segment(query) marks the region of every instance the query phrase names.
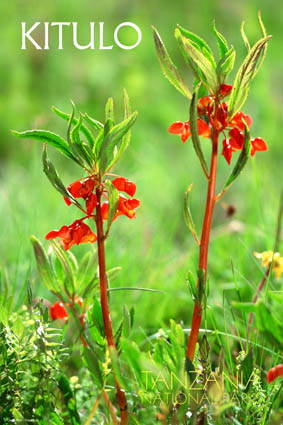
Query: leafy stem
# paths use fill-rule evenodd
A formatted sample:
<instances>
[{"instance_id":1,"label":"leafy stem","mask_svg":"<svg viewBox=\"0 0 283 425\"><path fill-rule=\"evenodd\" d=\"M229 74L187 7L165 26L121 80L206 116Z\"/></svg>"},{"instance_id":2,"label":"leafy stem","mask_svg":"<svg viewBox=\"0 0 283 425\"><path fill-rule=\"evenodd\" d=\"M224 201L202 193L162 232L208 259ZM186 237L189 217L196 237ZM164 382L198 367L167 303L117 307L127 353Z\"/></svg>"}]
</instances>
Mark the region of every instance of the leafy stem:
<instances>
[{"instance_id":1,"label":"leafy stem","mask_svg":"<svg viewBox=\"0 0 283 425\"><path fill-rule=\"evenodd\" d=\"M113 334L112 323L110 314L108 298L107 281L105 257L105 248L104 243L105 237L103 229L103 222L101 208L101 198L103 190L100 186L96 190L97 201L96 214L97 242L98 246L99 279L100 277L100 299L105 333L109 350L109 351L114 350L117 354L117 350ZM125 393L120 384L114 372L114 376L116 389L116 395L120 409L121 425L126 425L128 421L128 411Z\"/></svg>"},{"instance_id":2,"label":"leafy stem","mask_svg":"<svg viewBox=\"0 0 283 425\"><path fill-rule=\"evenodd\" d=\"M205 284L207 276L207 263L209 243L211 226L214 208L216 200L215 191L217 169L218 149L218 143L219 133L216 127L216 119L214 117L212 136L212 151L210 169L210 174L208 182L207 191L206 208L203 222L201 238L199 247L199 270L203 270L204 284ZM202 304L201 297L196 297L193 315L190 335L187 347L186 356L190 361L193 361L202 317ZM216 97L215 104L215 112L214 116L217 117L217 114L219 106L219 102ZM200 278L198 278L197 287L198 289L200 285Z\"/></svg>"}]
</instances>

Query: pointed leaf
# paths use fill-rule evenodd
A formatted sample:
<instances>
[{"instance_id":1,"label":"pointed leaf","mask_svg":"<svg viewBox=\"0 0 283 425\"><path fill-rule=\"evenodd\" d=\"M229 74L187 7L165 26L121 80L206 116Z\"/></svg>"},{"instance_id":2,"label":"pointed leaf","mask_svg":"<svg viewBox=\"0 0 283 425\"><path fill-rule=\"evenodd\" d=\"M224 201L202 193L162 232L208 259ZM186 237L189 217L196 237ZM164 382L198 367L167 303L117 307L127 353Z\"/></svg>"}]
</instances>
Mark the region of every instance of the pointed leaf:
<instances>
[{"instance_id":1,"label":"pointed leaf","mask_svg":"<svg viewBox=\"0 0 283 425\"><path fill-rule=\"evenodd\" d=\"M184 96L190 99L191 97L191 93L186 83L171 59L166 49L165 45L164 45L160 36L156 29L152 27L157 56L162 71L165 76L174 87Z\"/></svg>"},{"instance_id":2,"label":"pointed leaf","mask_svg":"<svg viewBox=\"0 0 283 425\"><path fill-rule=\"evenodd\" d=\"M190 110L190 128L192 135L192 139L194 148L197 155L201 163L201 165L203 169L206 176L208 176L208 171L205 159L202 151L201 146L200 140L198 134L197 112L197 104L198 98L197 94L198 92L198 88L196 88L191 101Z\"/></svg>"},{"instance_id":3,"label":"pointed leaf","mask_svg":"<svg viewBox=\"0 0 283 425\"><path fill-rule=\"evenodd\" d=\"M226 56L229 50L229 48L226 40L224 36L219 32L217 30L214 21L212 28L214 34L217 40L218 47L219 49L221 59L222 58Z\"/></svg>"},{"instance_id":4,"label":"pointed leaf","mask_svg":"<svg viewBox=\"0 0 283 425\"><path fill-rule=\"evenodd\" d=\"M89 116L86 112L83 116L86 121L87 122L96 130L100 130L104 127L102 123Z\"/></svg>"},{"instance_id":5,"label":"pointed leaf","mask_svg":"<svg viewBox=\"0 0 283 425\"><path fill-rule=\"evenodd\" d=\"M114 107L113 98L109 98L106 104L105 109L105 123L108 120L110 120L114 126L115 123L114 112Z\"/></svg>"},{"instance_id":6,"label":"pointed leaf","mask_svg":"<svg viewBox=\"0 0 283 425\"><path fill-rule=\"evenodd\" d=\"M127 133L122 138L120 143L117 143L116 148L117 146L117 150L116 154L114 151L114 157L110 164L109 163L108 170L109 170L113 167L127 148L130 142L131 136L131 129L129 129ZM131 110L129 98L126 89L124 89L124 119L128 119L131 114Z\"/></svg>"},{"instance_id":7,"label":"pointed leaf","mask_svg":"<svg viewBox=\"0 0 283 425\"><path fill-rule=\"evenodd\" d=\"M81 422L79 414L77 410L76 401L76 399L72 390L70 386L68 378L64 375L60 374L58 378L57 377L58 386L63 395L65 404L70 416L72 425L77 425L81 424Z\"/></svg>"},{"instance_id":8,"label":"pointed leaf","mask_svg":"<svg viewBox=\"0 0 283 425\"><path fill-rule=\"evenodd\" d=\"M224 186L223 191L227 191L228 189L235 180L240 174L244 168L250 155L251 149L250 134L249 129L246 123L244 121L245 129L245 139L244 146L238 159L231 174L226 183Z\"/></svg>"},{"instance_id":9,"label":"pointed leaf","mask_svg":"<svg viewBox=\"0 0 283 425\"><path fill-rule=\"evenodd\" d=\"M248 52L250 51L250 45L249 41L247 37L244 29L245 21L243 21L241 27L241 35Z\"/></svg>"},{"instance_id":10,"label":"pointed leaf","mask_svg":"<svg viewBox=\"0 0 283 425\"><path fill-rule=\"evenodd\" d=\"M54 240L51 240L51 245L57 257L60 261L63 267L65 274L64 286L65 290L68 295L73 296L75 293L76 282L74 268L65 250Z\"/></svg>"},{"instance_id":11,"label":"pointed leaf","mask_svg":"<svg viewBox=\"0 0 283 425\"><path fill-rule=\"evenodd\" d=\"M200 37L192 32L189 31L185 29L179 25L177 25L178 28L183 36L189 39L193 42L195 43L195 47L197 47L206 57L211 63L215 68L217 66L216 65L214 57L212 52L208 44Z\"/></svg>"},{"instance_id":12,"label":"pointed leaf","mask_svg":"<svg viewBox=\"0 0 283 425\"><path fill-rule=\"evenodd\" d=\"M193 185L192 183L188 188L185 193L184 202L184 216L186 224L190 230L196 240L198 241L198 239L196 235L196 231L194 223L192 217L189 204L189 193L191 192Z\"/></svg>"},{"instance_id":13,"label":"pointed leaf","mask_svg":"<svg viewBox=\"0 0 283 425\"><path fill-rule=\"evenodd\" d=\"M98 359L97 358L96 354L88 347L83 347L82 351L82 355L84 362L88 369L91 374L92 378L93 378L95 383L97 384L99 388L102 388L104 379L103 376L102 368Z\"/></svg>"},{"instance_id":14,"label":"pointed leaf","mask_svg":"<svg viewBox=\"0 0 283 425\"><path fill-rule=\"evenodd\" d=\"M245 102L249 91L251 82L262 63L261 56L265 51L267 42L272 37L270 36L261 39L251 48L247 56L243 62L237 73L235 80L233 84L233 88L229 99L227 117L227 121L238 112Z\"/></svg>"},{"instance_id":15,"label":"pointed leaf","mask_svg":"<svg viewBox=\"0 0 283 425\"><path fill-rule=\"evenodd\" d=\"M216 93L217 88L218 86L217 81L217 77L216 72L214 67L204 54L198 50L190 40L183 36L181 34L180 30L176 28L175 33L177 40L183 47L182 52L185 58L189 64L193 65L194 74L196 71L198 77L212 94Z\"/></svg>"},{"instance_id":16,"label":"pointed leaf","mask_svg":"<svg viewBox=\"0 0 283 425\"><path fill-rule=\"evenodd\" d=\"M227 53L224 57L222 57L217 65L216 72L219 79L220 85L224 83L226 80L228 76L233 69L235 61L236 53L234 48L232 47Z\"/></svg>"},{"instance_id":17,"label":"pointed leaf","mask_svg":"<svg viewBox=\"0 0 283 425\"><path fill-rule=\"evenodd\" d=\"M12 131L13 134L20 138L26 138L31 139L38 140L44 143L48 143L50 145L54 147L69 158L70 158L76 162L78 162L70 150L70 149L67 142L60 136L56 134L49 131L39 130L30 130L22 132Z\"/></svg>"},{"instance_id":18,"label":"pointed leaf","mask_svg":"<svg viewBox=\"0 0 283 425\"><path fill-rule=\"evenodd\" d=\"M46 144L44 144L43 149L42 159L43 163L43 168L44 172L48 178L51 183L57 191L65 197L69 199L71 202L80 207L80 205L76 199L72 196L70 192L68 192L61 180L54 166L47 156L47 151Z\"/></svg>"},{"instance_id":19,"label":"pointed leaf","mask_svg":"<svg viewBox=\"0 0 283 425\"><path fill-rule=\"evenodd\" d=\"M107 223L107 228L106 233L108 233L110 228L112 224L112 221L118 209L119 203L119 192L110 180L106 180L105 185L107 189L108 193L109 205L109 209Z\"/></svg>"},{"instance_id":20,"label":"pointed leaf","mask_svg":"<svg viewBox=\"0 0 283 425\"><path fill-rule=\"evenodd\" d=\"M111 128L111 129L108 133L104 135L102 141L100 145L96 145L97 149L97 155L100 172L102 176L109 168L112 162L115 155L115 147L122 139L130 129L136 120L137 116L137 112L135 112L130 115L131 116L120 123Z\"/></svg>"},{"instance_id":21,"label":"pointed leaf","mask_svg":"<svg viewBox=\"0 0 283 425\"><path fill-rule=\"evenodd\" d=\"M193 300L195 300L197 295L197 287L196 282L194 278L193 274L190 270L187 275L187 281Z\"/></svg>"},{"instance_id":22,"label":"pointed leaf","mask_svg":"<svg viewBox=\"0 0 283 425\"><path fill-rule=\"evenodd\" d=\"M123 327L122 334L125 338L129 337L131 329L131 320L130 313L126 305L124 305L123 308Z\"/></svg>"},{"instance_id":23,"label":"pointed leaf","mask_svg":"<svg viewBox=\"0 0 283 425\"><path fill-rule=\"evenodd\" d=\"M87 127L83 124L82 123L81 130L89 144L91 148L93 147L94 143L94 139L91 133ZM52 111L58 116L62 118L67 121L69 121L72 114L62 112L62 111L57 108L53 106L51 107ZM79 120L74 117L72 119L72 124L76 125L78 121ZM98 129L104 126L100 123L101 127L98 127Z\"/></svg>"},{"instance_id":24,"label":"pointed leaf","mask_svg":"<svg viewBox=\"0 0 283 425\"><path fill-rule=\"evenodd\" d=\"M50 266L47 255L44 248L40 242L35 236L31 236L30 239L32 243L38 270L40 276L47 289L55 293L61 292L57 282L54 274Z\"/></svg>"}]
</instances>

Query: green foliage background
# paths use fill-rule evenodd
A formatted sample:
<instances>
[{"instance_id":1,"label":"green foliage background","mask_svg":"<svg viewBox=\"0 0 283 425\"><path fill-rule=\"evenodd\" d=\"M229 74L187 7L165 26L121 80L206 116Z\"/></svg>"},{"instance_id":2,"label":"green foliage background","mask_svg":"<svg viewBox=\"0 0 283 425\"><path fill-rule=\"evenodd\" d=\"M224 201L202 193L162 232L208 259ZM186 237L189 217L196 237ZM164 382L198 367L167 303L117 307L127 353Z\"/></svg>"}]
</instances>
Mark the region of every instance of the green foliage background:
<instances>
[{"instance_id":1,"label":"green foliage background","mask_svg":"<svg viewBox=\"0 0 283 425\"><path fill-rule=\"evenodd\" d=\"M66 127L49 109L53 104L65 111L71 111L70 97L80 109L102 121L104 104L109 96L115 97L117 114L122 114L122 88L127 88L133 107L139 111L139 118L133 129L132 143L115 172L137 182L137 196L141 201L136 220L120 219L113 226L107 246L107 267L122 266L122 272L112 284L116 286L138 286L161 289L165 294L117 291L110 297L113 307L113 320L121 314L123 302L137 307L136 329L154 330L170 317L189 326L193 305L185 281L186 271L196 269L198 250L184 222L182 209L184 193L190 183L195 182L191 196L192 210L197 228L201 228L205 198L205 181L189 140L184 146L178 138L169 134L166 129L175 120L188 120L189 105L162 76L156 56L150 25L154 25L160 33L174 61L192 86L191 73L186 68L174 38L173 31L177 23L205 38L216 52L217 47L212 35L211 24L215 18L217 27L237 50L236 71L245 55L245 48L240 35L241 21L246 20L246 32L252 44L262 36L257 21L257 13L260 8L268 34L272 34L266 60L252 85L250 96L242 110L253 117L252 136L261 136L268 142L269 152L257 154L247 167L223 201L236 207L236 215L229 220L220 204L215 212L209 262L212 314L208 314L208 326L223 326L223 299L237 299L231 268L232 260L243 300L250 301L263 272L253 259L252 252L273 248L282 175L282 19L282 11L275 0L239 1L231 2L216 0L165 2L161 0L133 2L128 0L102 2L65 0L44 2L16 0L0 4L1 27L0 70L0 150L1 156L0 181L1 263L8 269L8 281L12 293L18 294L28 272L32 272L34 294L48 297L37 276L29 236L33 234L42 239L48 231L71 223L78 213L72 206L68 209L58 193L53 190L42 171L40 143L19 141L9 133L10 129L23 130L35 127L52 130L66 136ZM56 30L52 29L49 51L38 51L31 47L25 51L21 50L21 21L26 21L28 26L35 22L78 21L80 43L86 43L89 36L89 21L105 22L105 43L112 44L114 28L122 22L132 21L142 29L143 39L139 47L130 51L124 51L115 46L112 50L79 51L73 47L70 29L64 29L64 51L57 50ZM48 149L66 185L81 177L75 166L70 166L64 158ZM219 158L219 190L230 170L224 158ZM135 41L133 32L121 31L121 40ZM73 248L79 253L89 249L88 245ZM280 284L273 280L271 288L278 291ZM204 140L204 150L208 155L209 147ZM96 45L98 45L98 24L96 24ZM36 29L37 40L44 36Z\"/></svg>"}]
</instances>

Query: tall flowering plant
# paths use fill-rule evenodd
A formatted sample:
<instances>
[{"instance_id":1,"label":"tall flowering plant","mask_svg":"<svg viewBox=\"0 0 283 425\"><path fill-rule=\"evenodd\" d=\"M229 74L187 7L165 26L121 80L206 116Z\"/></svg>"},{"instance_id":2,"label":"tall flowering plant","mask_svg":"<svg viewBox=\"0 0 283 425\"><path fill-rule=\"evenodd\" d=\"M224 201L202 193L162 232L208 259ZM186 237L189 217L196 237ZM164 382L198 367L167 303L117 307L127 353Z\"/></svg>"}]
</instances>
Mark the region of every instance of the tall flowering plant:
<instances>
[{"instance_id":1,"label":"tall flowering plant","mask_svg":"<svg viewBox=\"0 0 283 425\"><path fill-rule=\"evenodd\" d=\"M215 204L230 188L232 184L243 170L249 158L259 152L268 150L266 142L261 137L251 137L250 132L252 121L250 116L241 111L249 92L251 83L263 62L267 48L267 43L270 38L267 34L259 13L258 17L263 36L251 47L242 25L241 32L247 51L247 55L237 72L233 85L227 84L227 79L234 67L236 53L234 48L230 46L222 34L218 32L214 24L212 29L217 41L220 58L216 60L211 49L207 43L197 35L179 26L175 29L175 37L187 64L195 78L193 94L184 79L171 59L156 29L153 28L154 39L158 58L161 68L165 76L178 91L190 101L189 120L184 122L177 121L171 124L168 129L171 134L179 135L183 143L190 137L207 182L206 204L202 227L201 238L198 237L189 207L189 194L192 184L185 193L185 220L199 248L199 260L196 280L190 271L188 275L188 280L194 300L194 309L190 334L186 354L186 364L189 369L194 358L204 307L205 309L207 292L207 265L210 234ZM221 145L221 152L229 167L234 153L240 152L230 175L221 191L217 195L216 188L217 166L219 151L219 145ZM208 167L202 148L202 138L210 141L211 148L210 167Z\"/></svg>"},{"instance_id":2,"label":"tall flowering plant","mask_svg":"<svg viewBox=\"0 0 283 425\"><path fill-rule=\"evenodd\" d=\"M70 277L69 258L63 254L74 246L84 243L97 243L101 308L105 335L110 355L115 365L113 369L116 388L116 395L120 410L121 424L127 424L128 416L126 396L117 377L118 353L114 337L109 307L105 252L105 241L109 235L112 224L118 217L123 216L133 219L140 204L139 200L135 198L136 186L133 182L124 177L116 175L110 172L130 143L131 128L137 117L137 112L131 113L128 95L125 90L124 95L124 120L117 124L114 117L113 99L109 99L105 108L105 120L104 124L96 120L85 113L76 118L74 104L72 114L67 114L54 107L53 110L58 116L68 121L67 136L66 140L54 133L43 130L33 130L22 132L13 132L17 137L38 140L44 143L43 154L43 163L44 171L51 183L62 196L67 206L75 206L81 216L72 223L67 225L63 225L59 230L51 230L44 237L48 240L58 239L60 245L54 244L57 256L62 260L67 281ZM65 287L65 294L68 299L64 300L57 287L51 284L51 277L45 268L43 275L50 288L61 300L49 308L51 319L67 319L68 315L66 307L71 307L77 316L82 326L84 326L84 315L77 315L77 306L82 307L82 301L78 298L74 288ZM84 176L65 187L57 171L47 155L47 145L51 145L81 167ZM39 268L43 266L44 253L41 247L33 237L33 242L38 261ZM81 336L82 342L87 346L86 340ZM94 223L94 230L90 227Z\"/></svg>"}]
</instances>

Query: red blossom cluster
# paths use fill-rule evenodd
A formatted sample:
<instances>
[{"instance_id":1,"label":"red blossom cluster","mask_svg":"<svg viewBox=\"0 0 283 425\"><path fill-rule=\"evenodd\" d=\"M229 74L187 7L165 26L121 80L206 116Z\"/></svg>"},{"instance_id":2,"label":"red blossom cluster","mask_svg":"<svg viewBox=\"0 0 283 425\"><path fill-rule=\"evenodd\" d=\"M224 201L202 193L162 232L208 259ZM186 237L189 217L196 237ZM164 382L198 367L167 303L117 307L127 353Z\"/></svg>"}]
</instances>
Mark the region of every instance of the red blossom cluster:
<instances>
[{"instance_id":1,"label":"red blossom cluster","mask_svg":"<svg viewBox=\"0 0 283 425\"><path fill-rule=\"evenodd\" d=\"M97 181L95 177L88 177L74 182L67 187L68 192L76 199L81 197L85 202L86 211L86 216L80 219L76 220L69 226L63 225L60 230L54 230L49 232L45 237L47 240L59 237L59 242L64 248L66 250L70 249L72 245L83 243L94 243L97 239L96 235L84 221L89 218L96 218L93 213L97 205L97 197L94 192L98 185ZM131 197L128 198L119 192L119 202L118 209L113 219L113 221L119 216L124 215L131 219L135 217L135 210L140 205L140 201L133 198L136 191L136 185L127 179L122 177L117 177L112 182L117 190L125 193ZM103 220L108 220L109 203L106 191L103 191L103 196L107 199L101 206L101 211ZM64 197L65 202L69 207L72 203L68 198Z\"/></svg>"},{"instance_id":2,"label":"red blossom cluster","mask_svg":"<svg viewBox=\"0 0 283 425\"><path fill-rule=\"evenodd\" d=\"M245 140L244 133L244 120L250 129L252 122L252 118L242 112L238 112L231 118L227 121L227 112L228 106L226 102L222 102L217 109L216 116L214 111L215 101L215 97L211 95L200 98L198 102L197 109L198 118L197 121L199 135L205 138L211 138L211 129L213 126L220 133L224 135L222 154L230 166L232 153L243 149ZM169 126L168 131L173 134L180 134L183 144L191 134L190 127L190 121L183 122L175 122ZM251 154L253 157L256 151L265 151L268 149L266 143L262 138L257 137L255 138L251 138ZM220 87L220 98L223 99L231 92L233 86L224 84Z\"/></svg>"}]
</instances>

